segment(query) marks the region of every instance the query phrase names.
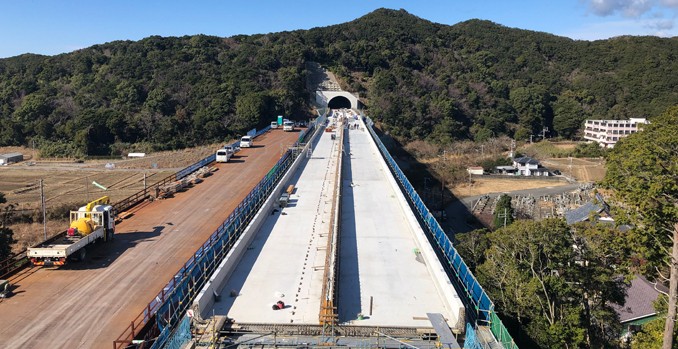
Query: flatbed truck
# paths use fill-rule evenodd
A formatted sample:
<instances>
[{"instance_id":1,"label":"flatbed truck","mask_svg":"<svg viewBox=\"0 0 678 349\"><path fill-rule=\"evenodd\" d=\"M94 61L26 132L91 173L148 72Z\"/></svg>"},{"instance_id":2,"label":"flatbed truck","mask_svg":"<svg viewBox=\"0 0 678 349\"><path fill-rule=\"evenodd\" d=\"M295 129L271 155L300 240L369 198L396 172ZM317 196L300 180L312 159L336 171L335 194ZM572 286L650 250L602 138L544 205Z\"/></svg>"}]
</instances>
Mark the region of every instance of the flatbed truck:
<instances>
[{"instance_id":1,"label":"flatbed truck","mask_svg":"<svg viewBox=\"0 0 678 349\"><path fill-rule=\"evenodd\" d=\"M100 240L105 241L112 241L115 228L114 211L106 196L89 203L78 210L70 212L70 225L69 229L35 246L28 248L27 253L28 258L34 266L63 266L68 259L84 260L86 256L86 246Z\"/></svg>"}]
</instances>

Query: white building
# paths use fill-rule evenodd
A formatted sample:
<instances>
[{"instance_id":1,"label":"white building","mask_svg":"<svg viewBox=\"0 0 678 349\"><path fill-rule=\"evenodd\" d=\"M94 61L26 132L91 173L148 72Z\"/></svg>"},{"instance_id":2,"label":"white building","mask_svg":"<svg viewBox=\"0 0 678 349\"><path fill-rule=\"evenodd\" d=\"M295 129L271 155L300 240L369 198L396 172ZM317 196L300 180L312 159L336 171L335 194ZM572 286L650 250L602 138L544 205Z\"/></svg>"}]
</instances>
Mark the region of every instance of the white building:
<instances>
[{"instance_id":1,"label":"white building","mask_svg":"<svg viewBox=\"0 0 678 349\"><path fill-rule=\"evenodd\" d=\"M482 175L484 174L484 170L483 167L469 167L468 166L467 171L470 175Z\"/></svg>"},{"instance_id":2,"label":"white building","mask_svg":"<svg viewBox=\"0 0 678 349\"><path fill-rule=\"evenodd\" d=\"M613 148L617 141L626 136L637 132L642 129L642 125L648 123L647 119L643 118L631 118L628 120L586 120L585 125L585 133L584 138L599 143L602 147L609 148Z\"/></svg>"},{"instance_id":3,"label":"white building","mask_svg":"<svg viewBox=\"0 0 678 349\"><path fill-rule=\"evenodd\" d=\"M9 164L18 162L23 161L23 155L20 153L7 153L9 154L4 154L0 155L0 165L7 165Z\"/></svg>"},{"instance_id":4,"label":"white building","mask_svg":"<svg viewBox=\"0 0 678 349\"><path fill-rule=\"evenodd\" d=\"M513 161L513 166L517 171L517 175L528 176L549 176L549 170L540 166L538 161L532 158L528 157L522 157L520 158L515 158Z\"/></svg>"}]
</instances>

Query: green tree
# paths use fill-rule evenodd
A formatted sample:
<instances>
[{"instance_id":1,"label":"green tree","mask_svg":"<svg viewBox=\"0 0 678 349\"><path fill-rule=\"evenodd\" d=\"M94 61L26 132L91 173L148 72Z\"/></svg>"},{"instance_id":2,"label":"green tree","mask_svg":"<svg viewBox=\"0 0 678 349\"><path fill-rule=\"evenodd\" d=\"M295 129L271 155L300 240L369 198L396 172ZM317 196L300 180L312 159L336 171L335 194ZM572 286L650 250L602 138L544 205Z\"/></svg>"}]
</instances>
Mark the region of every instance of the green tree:
<instances>
[{"instance_id":1,"label":"green tree","mask_svg":"<svg viewBox=\"0 0 678 349\"><path fill-rule=\"evenodd\" d=\"M493 223L495 228L505 227L511 224L513 220L514 211L511 204L511 197L503 193L499 198L496 205L494 212L494 218Z\"/></svg>"},{"instance_id":2,"label":"green tree","mask_svg":"<svg viewBox=\"0 0 678 349\"><path fill-rule=\"evenodd\" d=\"M619 276L628 273L623 261L628 259L624 245L624 235L618 231L610 228L581 226L572 228L561 219L548 219L540 221L519 220L508 226L487 234L490 246L485 254L485 262L477 268L477 275L503 313L516 320L531 339L542 348L594 348L613 347L617 340L621 327L614 311L610 305L623 303L625 285Z\"/></svg>"},{"instance_id":3,"label":"green tree","mask_svg":"<svg viewBox=\"0 0 678 349\"><path fill-rule=\"evenodd\" d=\"M12 204L4 205L7 201L3 193L0 193L0 207L2 210L0 220L0 261L8 258L11 253L12 248L12 244L17 242L13 237L13 232L8 226L10 218L13 212L14 207Z\"/></svg>"},{"instance_id":4,"label":"green tree","mask_svg":"<svg viewBox=\"0 0 678 349\"><path fill-rule=\"evenodd\" d=\"M554 115L553 120L553 127L559 136L567 138L572 138L581 128L586 117L584 110L579 102L574 98L567 94L557 99L553 106L553 111Z\"/></svg>"},{"instance_id":5,"label":"green tree","mask_svg":"<svg viewBox=\"0 0 678 349\"><path fill-rule=\"evenodd\" d=\"M510 92L510 98L511 104L518 114L518 121L519 125L532 134L536 134L541 131L544 124L547 107L547 95L546 90L539 86L530 86L528 87L520 87L515 89Z\"/></svg>"},{"instance_id":6,"label":"green tree","mask_svg":"<svg viewBox=\"0 0 678 349\"><path fill-rule=\"evenodd\" d=\"M635 226L637 249L643 257L647 259L649 266L665 272L669 275L669 300L663 340L663 348L668 349L672 348L675 329L676 310L678 294L678 160L678 106L674 106L658 117L651 119L651 124L645 126L642 131L622 139L608 155L608 168L604 183L615 191L615 195L622 203L621 210Z\"/></svg>"},{"instance_id":7,"label":"green tree","mask_svg":"<svg viewBox=\"0 0 678 349\"><path fill-rule=\"evenodd\" d=\"M236 119L234 123L234 128L242 132L257 126L258 122L262 119L262 116L267 116L270 118L271 114L269 113L270 99L265 93L252 93L240 96L236 100Z\"/></svg>"},{"instance_id":8,"label":"green tree","mask_svg":"<svg viewBox=\"0 0 678 349\"><path fill-rule=\"evenodd\" d=\"M485 229L478 229L465 233L455 234L455 247L469 268L473 271L477 268L476 267L484 262L485 258L484 259L485 252L489 246L489 244L486 235L489 232Z\"/></svg>"}]
</instances>

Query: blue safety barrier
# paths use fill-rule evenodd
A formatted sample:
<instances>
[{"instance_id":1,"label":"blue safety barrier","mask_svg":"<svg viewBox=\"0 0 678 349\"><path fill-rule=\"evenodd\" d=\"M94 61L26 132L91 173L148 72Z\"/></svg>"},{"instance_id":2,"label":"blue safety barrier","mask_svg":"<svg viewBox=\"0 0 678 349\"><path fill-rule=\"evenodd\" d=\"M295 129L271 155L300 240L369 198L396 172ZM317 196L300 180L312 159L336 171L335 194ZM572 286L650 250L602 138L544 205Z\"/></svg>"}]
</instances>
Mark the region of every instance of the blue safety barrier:
<instances>
[{"instance_id":1,"label":"blue safety barrier","mask_svg":"<svg viewBox=\"0 0 678 349\"><path fill-rule=\"evenodd\" d=\"M230 250L259 209L299 154L290 149L281 158L221 225L185 264L147 307L149 313L144 313L144 318L150 319L155 315L155 330L146 334L159 333L151 348L166 348L174 337L172 333L180 324L188 308L214 271ZM314 122L310 124L304 140L312 135L318 124L324 123L324 117L320 117ZM269 130L264 128L258 135ZM154 341L150 337L145 340ZM295 143L295 148L300 145Z\"/></svg>"},{"instance_id":2,"label":"blue safety barrier","mask_svg":"<svg viewBox=\"0 0 678 349\"><path fill-rule=\"evenodd\" d=\"M166 349L180 349L191 339L190 324L190 320L188 316L185 316L178 326L176 330L172 334L167 342Z\"/></svg>"},{"instance_id":3,"label":"blue safety barrier","mask_svg":"<svg viewBox=\"0 0 678 349\"><path fill-rule=\"evenodd\" d=\"M469 323L466 324L466 329L464 341L464 349L483 349L481 345L478 341L477 335L473 326Z\"/></svg>"},{"instance_id":4,"label":"blue safety barrier","mask_svg":"<svg viewBox=\"0 0 678 349\"><path fill-rule=\"evenodd\" d=\"M473 315L475 322L482 322L478 325L490 326L494 338L507 349L514 349L518 348L494 310L494 305L489 296L478 282L454 247L452 242L428 209L416 191L383 144L373 129L374 124L371 119L365 118L366 124L369 131L392 172L406 195L418 216L425 225L425 229L437 246L433 246L446 259L446 264L452 272L452 276L456 279L457 285L461 287L467 298L471 302L472 310L477 312Z\"/></svg>"},{"instance_id":5,"label":"blue safety barrier","mask_svg":"<svg viewBox=\"0 0 678 349\"><path fill-rule=\"evenodd\" d=\"M216 154L211 154L205 158L200 160L194 164L187 167L181 170L176 173L176 179L178 180L183 178L187 176L202 167L214 162L216 158ZM270 130L270 125L259 131L255 129L249 131L253 133L253 138L255 138L266 132ZM239 149L240 142L236 141L230 146L234 149Z\"/></svg>"},{"instance_id":6,"label":"blue safety barrier","mask_svg":"<svg viewBox=\"0 0 678 349\"><path fill-rule=\"evenodd\" d=\"M211 154L205 158L181 170L176 173L176 179L178 180L183 178L187 176L200 168L209 164L210 163L215 161L216 156L215 154Z\"/></svg>"}]
</instances>

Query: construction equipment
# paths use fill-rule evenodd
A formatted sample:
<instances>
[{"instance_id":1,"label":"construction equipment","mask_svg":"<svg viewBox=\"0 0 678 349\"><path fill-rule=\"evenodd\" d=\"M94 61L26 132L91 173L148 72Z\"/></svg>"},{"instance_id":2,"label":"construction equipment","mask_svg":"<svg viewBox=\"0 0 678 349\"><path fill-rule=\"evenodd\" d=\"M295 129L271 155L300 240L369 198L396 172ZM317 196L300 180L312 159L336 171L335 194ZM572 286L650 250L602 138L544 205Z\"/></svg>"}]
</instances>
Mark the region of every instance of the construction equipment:
<instances>
[{"instance_id":1,"label":"construction equipment","mask_svg":"<svg viewBox=\"0 0 678 349\"><path fill-rule=\"evenodd\" d=\"M109 198L105 196L91 202L75 211L70 211L70 224L69 229L35 246L28 248L27 256L34 266L63 266L68 259L84 260L86 256L86 246L99 240L108 241L112 240L115 228L115 220L113 208L109 203Z\"/></svg>"}]
</instances>

